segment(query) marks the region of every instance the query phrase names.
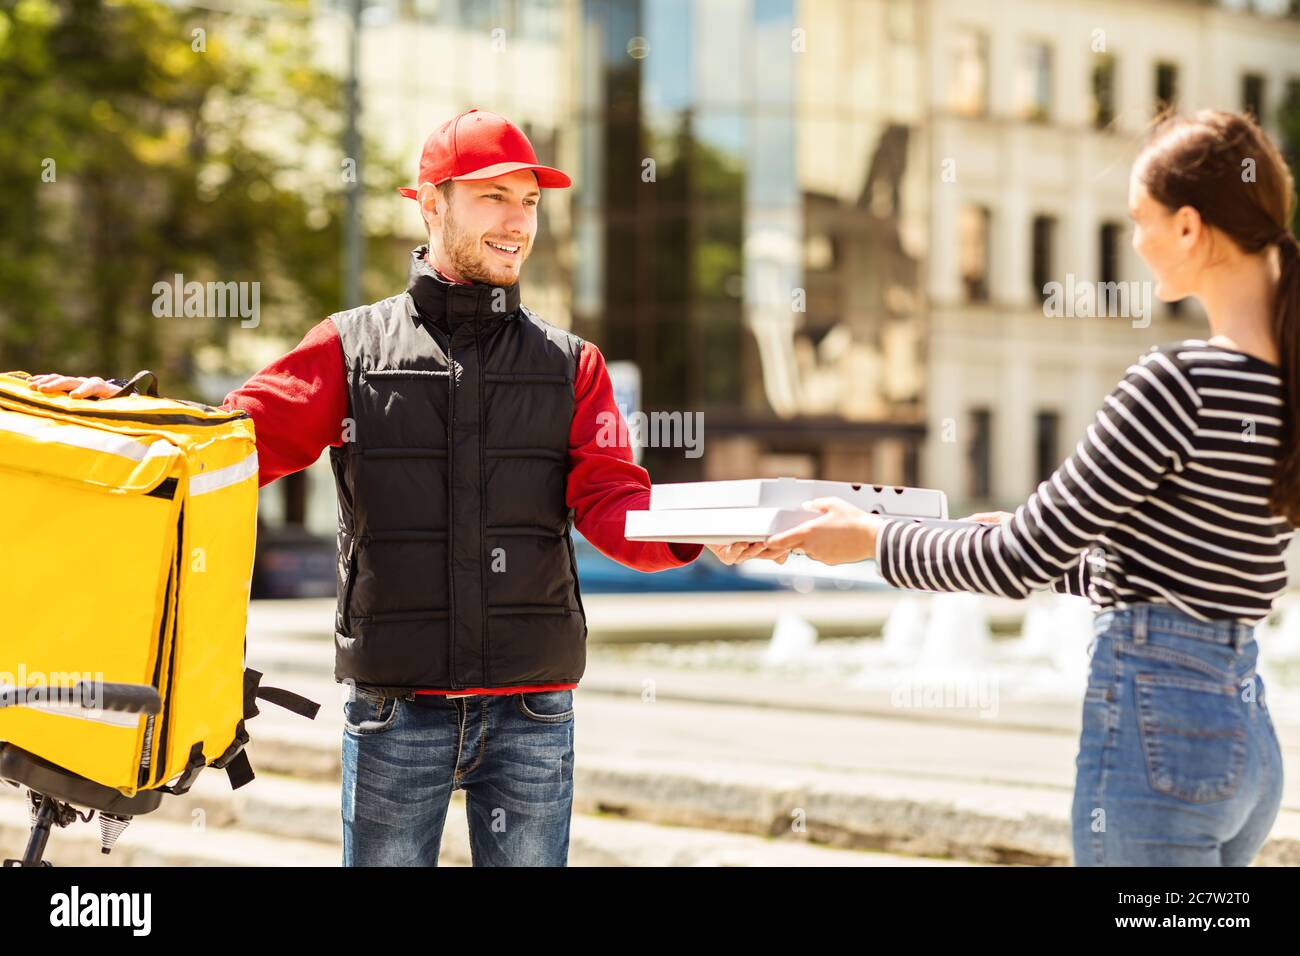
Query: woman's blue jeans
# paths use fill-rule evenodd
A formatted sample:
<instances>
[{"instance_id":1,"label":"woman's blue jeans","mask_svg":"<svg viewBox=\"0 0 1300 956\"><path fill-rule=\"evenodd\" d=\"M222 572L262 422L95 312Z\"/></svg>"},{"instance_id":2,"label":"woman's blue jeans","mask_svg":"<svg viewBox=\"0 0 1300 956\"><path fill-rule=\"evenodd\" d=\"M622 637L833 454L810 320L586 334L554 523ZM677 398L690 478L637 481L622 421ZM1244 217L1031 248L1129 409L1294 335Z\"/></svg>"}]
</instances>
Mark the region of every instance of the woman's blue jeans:
<instances>
[{"instance_id":1,"label":"woman's blue jeans","mask_svg":"<svg viewBox=\"0 0 1300 956\"><path fill-rule=\"evenodd\" d=\"M1280 807L1283 779L1281 750L1265 701L1265 686L1255 671L1258 650L1252 626L1226 622L1204 622L1164 605L1144 604L1098 614L1085 700L1072 815L1073 856L1077 866L1246 866L1263 845Z\"/></svg>"}]
</instances>

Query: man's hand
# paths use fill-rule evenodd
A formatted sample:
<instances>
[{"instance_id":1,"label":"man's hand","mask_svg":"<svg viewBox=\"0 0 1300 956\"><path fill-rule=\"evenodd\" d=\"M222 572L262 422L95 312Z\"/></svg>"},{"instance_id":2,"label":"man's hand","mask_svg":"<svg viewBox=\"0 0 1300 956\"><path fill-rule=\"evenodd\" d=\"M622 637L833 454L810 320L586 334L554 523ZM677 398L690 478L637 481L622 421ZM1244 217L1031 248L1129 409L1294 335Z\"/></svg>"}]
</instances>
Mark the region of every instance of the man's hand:
<instances>
[{"instance_id":1,"label":"man's hand","mask_svg":"<svg viewBox=\"0 0 1300 956\"><path fill-rule=\"evenodd\" d=\"M961 520L966 520L995 525L1007 522L1013 518L1014 514L1007 512L1000 511L996 512L985 512L975 513Z\"/></svg>"},{"instance_id":2,"label":"man's hand","mask_svg":"<svg viewBox=\"0 0 1300 956\"><path fill-rule=\"evenodd\" d=\"M729 565L752 559L765 559L772 560L779 564L784 564L789 555L789 549L769 549L765 542L739 542L728 545L705 545L722 563Z\"/></svg>"},{"instance_id":3,"label":"man's hand","mask_svg":"<svg viewBox=\"0 0 1300 956\"><path fill-rule=\"evenodd\" d=\"M55 373L45 373L33 376L28 381L29 387L45 393L68 393L71 398L105 398L113 396L120 390L120 386L110 383L99 377L86 377L68 376Z\"/></svg>"}]
</instances>

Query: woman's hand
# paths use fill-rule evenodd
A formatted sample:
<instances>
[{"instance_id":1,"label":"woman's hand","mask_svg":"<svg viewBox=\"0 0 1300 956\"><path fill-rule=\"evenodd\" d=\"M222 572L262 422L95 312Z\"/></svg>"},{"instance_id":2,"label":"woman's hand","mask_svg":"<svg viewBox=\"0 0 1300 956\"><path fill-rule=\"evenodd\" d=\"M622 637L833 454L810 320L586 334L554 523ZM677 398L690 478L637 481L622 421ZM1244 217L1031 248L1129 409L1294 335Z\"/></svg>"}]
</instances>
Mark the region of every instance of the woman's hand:
<instances>
[{"instance_id":1,"label":"woman's hand","mask_svg":"<svg viewBox=\"0 0 1300 956\"><path fill-rule=\"evenodd\" d=\"M740 542L729 545L708 545L709 550L725 564L730 565L753 559L767 559L783 564L792 551L805 554L828 565L848 563L874 558L878 533L885 519L863 511L838 498L824 498L803 503L805 508L821 512L820 516L764 541ZM1012 512L977 512L962 519L988 524L1001 524L1014 518Z\"/></svg>"},{"instance_id":2,"label":"woman's hand","mask_svg":"<svg viewBox=\"0 0 1300 956\"><path fill-rule=\"evenodd\" d=\"M886 519L863 511L839 498L822 498L803 503L805 509L821 512L819 516L768 539L765 546L769 549L787 549L803 553L816 560L829 565L857 562L875 557L878 533Z\"/></svg>"},{"instance_id":3,"label":"woman's hand","mask_svg":"<svg viewBox=\"0 0 1300 956\"><path fill-rule=\"evenodd\" d=\"M765 559L772 560L779 564L783 564L788 557L789 553L788 549L770 549L765 541L739 542L728 545L709 545L705 546L723 563L729 565L752 559Z\"/></svg>"}]
</instances>

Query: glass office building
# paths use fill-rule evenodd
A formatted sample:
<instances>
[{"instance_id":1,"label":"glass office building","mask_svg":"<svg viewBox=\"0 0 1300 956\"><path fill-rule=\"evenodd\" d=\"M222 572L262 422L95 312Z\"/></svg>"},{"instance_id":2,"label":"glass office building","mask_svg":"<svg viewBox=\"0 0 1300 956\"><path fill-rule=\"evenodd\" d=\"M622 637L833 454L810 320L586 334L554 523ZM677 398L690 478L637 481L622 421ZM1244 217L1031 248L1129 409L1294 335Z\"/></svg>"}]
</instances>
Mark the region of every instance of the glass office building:
<instances>
[{"instance_id":1,"label":"glass office building","mask_svg":"<svg viewBox=\"0 0 1300 956\"><path fill-rule=\"evenodd\" d=\"M915 5L901 0L401 0L369 8L364 23L361 67L366 130L394 155L415 157L428 130L460 109L477 106L507 114L524 128L541 154L573 174L575 187L543 197L540 237L525 272L526 299L542 316L592 339L610 360L636 364L642 412L703 416L703 456L655 445L669 430L643 432L644 461L658 480L785 474L893 482L914 481L922 417L922 251L926 243L921 38Z\"/></svg>"},{"instance_id":2,"label":"glass office building","mask_svg":"<svg viewBox=\"0 0 1300 956\"><path fill-rule=\"evenodd\" d=\"M888 482L915 481L922 389L922 261L926 223L923 143L917 133L923 111L917 14L907 2L795 2L791 0L580 0L573 8L571 122L563 134L577 139L572 213L572 325L612 358L633 361L640 371L643 410L703 414L704 456L694 460L673 449L646 447L645 459L657 480L784 474Z\"/></svg>"}]
</instances>

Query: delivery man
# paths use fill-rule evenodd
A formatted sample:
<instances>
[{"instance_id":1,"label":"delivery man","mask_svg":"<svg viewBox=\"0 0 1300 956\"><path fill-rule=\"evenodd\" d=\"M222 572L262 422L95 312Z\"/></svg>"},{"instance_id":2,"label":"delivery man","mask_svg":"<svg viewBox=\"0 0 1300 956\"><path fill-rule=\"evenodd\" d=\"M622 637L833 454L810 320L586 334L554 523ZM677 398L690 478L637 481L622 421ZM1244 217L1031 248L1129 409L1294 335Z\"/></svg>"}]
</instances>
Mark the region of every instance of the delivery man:
<instances>
[{"instance_id":1,"label":"delivery man","mask_svg":"<svg viewBox=\"0 0 1300 956\"><path fill-rule=\"evenodd\" d=\"M565 865L569 843L574 751L573 690L584 672L586 628L569 529L573 525L604 554L630 567L652 572L691 562L701 546L626 541L624 513L648 507L649 477L634 461L625 428L608 426L618 412L602 355L594 345L545 322L520 302L519 276L536 237L541 190L570 186L568 175L540 163L523 131L501 115L472 108L443 124L424 143L417 188L401 192L418 203L430 240L412 252L406 291L375 303L332 315L309 331L300 344L226 397L225 407L245 410L255 422L261 485L311 465L328 446L339 498L335 679L352 685L345 706L342 795L344 865L436 865L449 797L464 789L474 865ZM82 397L112 395L117 381L50 374L32 378L32 387Z\"/></svg>"}]
</instances>

